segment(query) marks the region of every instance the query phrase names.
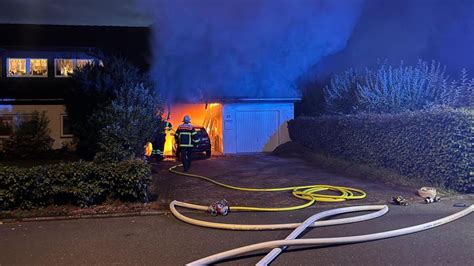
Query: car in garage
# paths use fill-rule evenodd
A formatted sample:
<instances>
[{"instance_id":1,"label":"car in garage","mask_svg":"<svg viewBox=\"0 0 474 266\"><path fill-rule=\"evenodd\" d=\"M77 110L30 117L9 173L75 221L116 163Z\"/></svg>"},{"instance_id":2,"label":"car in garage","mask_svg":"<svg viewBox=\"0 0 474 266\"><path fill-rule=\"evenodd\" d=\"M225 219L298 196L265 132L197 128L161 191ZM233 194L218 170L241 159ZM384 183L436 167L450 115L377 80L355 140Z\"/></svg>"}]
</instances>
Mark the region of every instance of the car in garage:
<instances>
[{"instance_id":1,"label":"car in garage","mask_svg":"<svg viewBox=\"0 0 474 266\"><path fill-rule=\"evenodd\" d=\"M192 154L205 154L206 158L210 158L212 153L211 150L211 142L208 134L205 128L199 126L195 126L196 133L196 138L200 141L196 143L192 149ZM180 157L179 148L175 142L173 146L173 152L176 156L178 158Z\"/></svg>"}]
</instances>

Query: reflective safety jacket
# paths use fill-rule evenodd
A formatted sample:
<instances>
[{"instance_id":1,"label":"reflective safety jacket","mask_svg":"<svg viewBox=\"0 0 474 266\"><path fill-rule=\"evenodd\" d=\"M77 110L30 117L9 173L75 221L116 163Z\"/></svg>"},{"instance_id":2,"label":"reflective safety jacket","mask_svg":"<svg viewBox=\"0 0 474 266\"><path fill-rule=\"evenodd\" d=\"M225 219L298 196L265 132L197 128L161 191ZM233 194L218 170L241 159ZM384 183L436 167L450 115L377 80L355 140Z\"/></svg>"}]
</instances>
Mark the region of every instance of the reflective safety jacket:
<instances>
[{"instance_id":1,"label":"reflective safety jacket","mask_svg":"<svg viewBox=\"0 0 474 266\"><path fill-rule=\"evenodd\" d=\"M153 146L151 142L147 142L144 147L145 149L145 156L150 157L152 154L153 150Z\"/></svg>"},{"instance_id":2,"label":"reflective safety jacket","mask_svg":"<svg viewBox=\"0 0 474 266\"><path fill-rule=\"evenodd\" d=\"M196 135L197 133L192 125L193 124L185 123L179 126L175 134L177 143L178 143L179 147L187 148L191 148L195 145L192 144L200 141L197 137Z\"/></svg>"}]
</instances>

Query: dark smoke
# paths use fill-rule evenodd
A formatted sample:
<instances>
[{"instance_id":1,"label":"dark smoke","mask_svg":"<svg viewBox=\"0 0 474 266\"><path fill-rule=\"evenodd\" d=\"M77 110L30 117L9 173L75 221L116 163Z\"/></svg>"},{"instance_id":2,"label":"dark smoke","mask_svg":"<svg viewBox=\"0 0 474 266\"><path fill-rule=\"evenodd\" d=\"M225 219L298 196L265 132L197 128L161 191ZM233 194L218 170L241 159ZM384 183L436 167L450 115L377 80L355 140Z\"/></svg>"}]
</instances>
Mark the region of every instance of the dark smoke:
<instances>
[{"instance_id":1,"label":"dark smoke","mask_svg":"<svg viewBox=\"0 0 474 266\"><path fill-rule=\"evenodd\" d=\"M153 11L156 18L154 26L154 57L152 74L161 93L170 100L210 100L218 98L261 97L292 97L299 96L297 82L307 71L323 57L334 53L344 48L358 18L363 4L362 0L199 0L174 0L164 1L143 0L144 6Z\"/></svg>"},{"instance_id":2,"label":"dark smoke","mask_svg":"<svg viewBox=\"0 0 474 266\"><path fill-rule=\"evenodd\" d=\"M376 65L378 61L385 60L392 64L399 64L402 59L407 64L415 63L419 59L428 61L435 60L447 66L447 71L453 76L457 76L462 68L466 68L470 74L474 74L474 0L367 0L359 20L349 41L346 48L338 53L323 59L315 69L317 77L323 78L332 73L337 73L352 67L359 68Z\"/></svg>"}]
</instances>

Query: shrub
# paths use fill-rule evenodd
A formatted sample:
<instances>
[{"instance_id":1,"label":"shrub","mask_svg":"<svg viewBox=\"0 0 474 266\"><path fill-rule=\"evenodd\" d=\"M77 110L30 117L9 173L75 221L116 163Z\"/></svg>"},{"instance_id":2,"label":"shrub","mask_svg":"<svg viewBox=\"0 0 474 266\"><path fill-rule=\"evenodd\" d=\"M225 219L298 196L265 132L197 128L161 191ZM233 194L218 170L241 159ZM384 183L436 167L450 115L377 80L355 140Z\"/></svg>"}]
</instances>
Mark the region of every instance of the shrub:
<instances>
[{"instance_id":1,"label":"shrub","mask_svg":"<svg viewBox=\"0 0 474 266\"><path fill-rule=\"evenodd\" d=\"M300 117L290 122L289 127L291 139L320 153L342 159L389 169L408 177L427 181L463 192L474 192L474 111L468 109L434 108L428 110L388 115L363 114L340 116Z\"/></svg>"},{"instance_id":2,"label":"shrub","mask_svg":"<svg viewBox=\"0 0 474 266\"><path fill-rule=\"evenodd\" d=\"M61 204L70 203L81 206L86 206L100 203L109 198L131 201L140 200L147 201L148 189L151 178L151 171L149 165L140 160L131 160L118 163L98 164L83 161L25 168L8 166L0 166L0 209L29 208L54 204Z\"/></svg>"},{"instance_id":3,"label":"shrub","mask_svg":"<svg viewBox=\"0 0 474 266\"><path fill-rule=\"evenodd\" d=\"M100 112L104 112L104 108L108 108L113 101L117 98L118 92L123 88L132 88L138 86L138 84L143 84L145 88L152 90L151 82L146 75L140 73L139 69L122 58L115 57L102 58L103 64L89 64L74 73L73 80L73 85L66 94L65 100L66 110L71 122L71 129L74 136L78 138L78 142L76 146L76 150L78 154L87 159L93 159L99 149L98 139L100 138L101 131L106 125L103 121L97 120L103 118L94 114Z\"/></svg>"},{"instance_id":4,"label":"shrub","mask_svg":"<svg viewBox=\"0 0 474 266\"><path fill-rule=\"evenodd\" d=\"M445 73L445 68L434 61L430 64L420 60L416 66L405 66L402 62L397 68L383 63L376 69L367 68L363 71L358 71L351 69L341 74L333 76L329 84L325 89L327 113L337 114L372 113L398 113L402 112L420 110L437 105L443 105L457 108L464 107L472 107L474 100L474 79L469 79L465 70L462 71L458 80L451 80Z\"/></svg>"},{"instance_id":5,"label":"shrub","mask_svg":"<svg viewBox=\"0 0 474 266\"><path fill-rule=\"evenodd\" d=\"M99 147L95 160L99 162L116 162L142 156L144 151L143 147L146 142L151 140L158 130L161 125L161 113L157 114L158 100L152 91L141 84L128 84L128 85L116 90L115 98L110 105L102 109L93 115L93 120L100 121L103 125L100 131L98 142Z\"/></svg>"},{"instance_id":6,"label":"shrub","mask_svg":"<svg viewBox=\"0 0 474 266\"><path fill-rule=\"evenodd\" d=\"M295 103L295 114L302 114L310 116L321 115L324 113L325 108L325 104L324 85L322 85L326 83L315 81L307 81L301 84L300 84L299 88L302 93L302 101Z\"/></svg>"},{"instance_id":7,"label":"shrub","mask_svg":"<svg viewBox=\"0 0 474 266\"><path fill-rule=\"evenodd\" d=\"M46 152L52 149L53 140L50 136L49 121L45 112L40 113L36 111L27 116L17 116L17 123L10 139L6 140L4 146L4 153L10 158L32 158L41 156Z\"/></svg>"}]
</instances>

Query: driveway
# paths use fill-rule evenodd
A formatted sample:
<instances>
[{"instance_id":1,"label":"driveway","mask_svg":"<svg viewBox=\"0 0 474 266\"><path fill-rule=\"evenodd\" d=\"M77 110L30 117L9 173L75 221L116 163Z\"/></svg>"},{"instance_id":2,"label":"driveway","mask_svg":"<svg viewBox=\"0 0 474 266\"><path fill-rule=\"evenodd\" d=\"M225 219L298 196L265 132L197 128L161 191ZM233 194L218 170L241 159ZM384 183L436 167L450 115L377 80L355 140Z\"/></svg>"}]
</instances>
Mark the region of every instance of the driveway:
<instances>
[{"instance_id":1,"label":"driveway","mask_svg":"<svg viewBox=\"0 0 474 266\"><path fill-rule=\"evenodd\" d=\"M359 178L354 176L350 177L332 173L318 167L299 158L285 157L269 154L248 154L246 155L220 156L205 160L203 159L193 161L190 173L208 176L220 182L236 186L255 188L283 187L318 184L351 187L363 190L367 193L367 198L360 200L355 200L338 203L325 203L319 202L310 208L319 208L318 206L338 207L336 206L375 204L390 202L393 195L401 195L412 201L423 201L415 194L416 188L401 185L397 186L378 181ZM174 160L157 163L154 168L154 189L159 203L165 205L174 200L206 205L221 199L226 199L231 205L240 205L266 207L274 207L293 206L305 202L293 197L290 191L278 192L249 192L227 189L199 179L177 175L168 172L168 168L177 164Z\"/></svg>"}]
</instances>

